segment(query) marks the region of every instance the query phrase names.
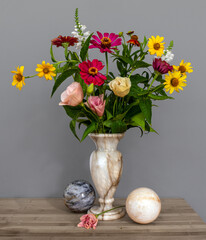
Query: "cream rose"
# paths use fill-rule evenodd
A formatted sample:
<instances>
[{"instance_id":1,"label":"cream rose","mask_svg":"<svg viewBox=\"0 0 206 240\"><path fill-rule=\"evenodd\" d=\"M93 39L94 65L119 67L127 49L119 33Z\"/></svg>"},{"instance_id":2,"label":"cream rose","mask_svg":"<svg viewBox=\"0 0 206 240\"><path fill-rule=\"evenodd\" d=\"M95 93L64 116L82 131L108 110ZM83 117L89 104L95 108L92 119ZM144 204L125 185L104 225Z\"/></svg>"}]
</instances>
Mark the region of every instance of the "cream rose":
<instances>
[{"instance_id":1,"label":"cream rose","mask_svg":"<svg viewBox=\"0 0 206 240\"><path fill-rule=\"evenodd\" d=\"M114 93L114 94L120 97L124 97L125 96L129 93L131 86L131 82L129 78L119 77L117 77L109 83L110 90L111 89Z\"/></svg>"}]
</instances>

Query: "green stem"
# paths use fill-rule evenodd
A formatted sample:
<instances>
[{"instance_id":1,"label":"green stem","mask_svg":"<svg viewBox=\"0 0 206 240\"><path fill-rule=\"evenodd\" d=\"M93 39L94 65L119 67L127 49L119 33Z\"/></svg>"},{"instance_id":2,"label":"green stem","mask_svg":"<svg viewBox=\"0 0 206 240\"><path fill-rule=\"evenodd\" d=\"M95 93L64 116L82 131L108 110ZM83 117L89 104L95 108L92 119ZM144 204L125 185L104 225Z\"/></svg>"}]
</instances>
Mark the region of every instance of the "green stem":
<instances>
[{"instance_id":1,"label":"green stem","mask_svg":"<svg viewBox=\"0 0 206 240\"><path fill-rule=\"evenodd\" d=\"M108 54L109 53L105 52L106 64L106 76L108 76Z\"/></svg>"},{"instance_id":2,"label":"green stem","mask_svg":"<svg viewBox=\"0 0 206 240\"><path fill-rule=\"evenodd\" d=\"M115 113L116 103L117 105L117 98L119 97L116 96L113 108L113 117Z\"/></svg>"},{"instance_id":3,"label":"green stem","mask_svg":"<svg viewBox=\"0 0 206 240\"><path fill-rule=\"evenodd\" d=\"M148 89L149 91L152 85L159 75L159 73L157 72L154 77Z\"/></svg>"},{"instance_id":4,"label":"green stem","mask_svg":"<svg viewBox=\"0 0 206 240\"><path fill-rule=\"evenodd\" d=\"M107 210L95 215L97 219L98 217L99 216L107 212L120 208L125 207L124 205L122 206L114 207L114 208Z\"/></svg>"},{"instance_id":5,"label":"green stem","mask_svg":"<svg viewBox=\"0 0 206 240\"><path fill-rule=\"evenodd\" d=\"M26 76L25 79L32 78L38 75L37 74L30 76Z\"/></svg>"}]
</instances>

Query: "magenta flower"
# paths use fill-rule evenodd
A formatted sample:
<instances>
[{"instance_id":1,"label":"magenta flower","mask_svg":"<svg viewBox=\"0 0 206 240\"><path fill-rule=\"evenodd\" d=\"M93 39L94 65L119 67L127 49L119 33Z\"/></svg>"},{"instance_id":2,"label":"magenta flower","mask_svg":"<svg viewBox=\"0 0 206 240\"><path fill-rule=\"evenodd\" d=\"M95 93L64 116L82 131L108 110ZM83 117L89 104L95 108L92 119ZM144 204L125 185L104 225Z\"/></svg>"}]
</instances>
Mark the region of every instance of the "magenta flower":
<instances>
[{"instance_id":1,"label":"magenta flower","mask_svg":"<svg viewBox=\"0 0 206 240\"><path fill-rule=\"evenodd\" d=\"M93 214L87 214L83 215L80 219L81 222L76 226L81 227L88 229L92 228L95 229L96 229L96 228L98 221L97 217Z\"/></svg>"},{"instance_id":2,"label":"magenta flower","mask_svg":"<svg viewBox=\"0 0 206 240\"><path fill-rule=\"evenodd\" d=\"M160 58L155 58L153 61L153 66L154 70L162 74L164 74L168 73L168 72L173 70L173 66L172 66L165 61L164 61Z\"/></svg>"},{"instance_id":3,"label":"magenta flower","mask_svg":"<svg viewBox=\"0 0 206 240\"><path fill-rule=\"evenodd\" d=\"M100 86L105 83L103 82L106 80L106 76L105 76L98 71L102 70L104 67L105 66L101 62L96 59L95 58L92 62L89 60L83 62L79 64L80 72L81 77L87 85L92 84Z\"/></svg>"},{"instance_id":4,"label":"magenta flower","mask_svg":"<svg viewBox=\"0 0 206 240\"><path fill-rule=\"evenodd\" d=\"M104 113L105 108L105 104L106 102L107 101L103 100L103 94L99 95L101 96L91 96L88 98L88 102L85 103L87 107L88 107L96 114L100 117L102 117Z\"/></svg>"},{"instance_id":5,"label":"magenta flower","mask_svg":"<svg viewBox=\"0 0 206 240\"><path fill-rule=\"evenodd\" d=\"M93 44L89 46L90 50L92 48L99 48L101 53L107 52L112 53L111 49L113 50L117 48L115 47L121 45L122 39L118 37L120 36L114 33L104 33L104 35L101 33L97 31L98 37L95 35L92 36L94 40L91 40L90 43Z\"/></svg>"}]
</instances>

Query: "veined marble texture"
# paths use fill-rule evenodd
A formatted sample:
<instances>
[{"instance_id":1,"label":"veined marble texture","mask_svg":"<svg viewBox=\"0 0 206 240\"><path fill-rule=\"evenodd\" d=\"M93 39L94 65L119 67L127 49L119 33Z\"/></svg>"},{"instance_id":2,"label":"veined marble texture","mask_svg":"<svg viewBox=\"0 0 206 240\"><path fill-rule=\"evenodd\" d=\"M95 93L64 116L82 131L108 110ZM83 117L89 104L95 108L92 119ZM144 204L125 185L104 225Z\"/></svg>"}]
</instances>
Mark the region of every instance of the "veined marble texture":
<instances>
[{"instance_id":1,"label":"veined marble texture","mask_svg":"<svg viewBox=\"0 0 206 240\"><path fill-rule=\"evenodd\" d=\"M117 149L118 144L120 139L125 135L123 134L91 134L89 135L96 144L96 150L92 152L90 159L90 169L93 182L100 197L99 200L100 206L94 206L87 212L95 214L114 208L112 204L114 200L113 196L119 183L123 168L122 155ZM99 220L111 220L121 218L125 213L124 209L119 208L114 210L113 210L103 214L98 217Z\"/></svg>"},{"instance_id":2,"label":"veined marble texture","mask_svg":"<svg viewBox=\"0 0 206 240\"><path fill-rule=\"evenodd\" d=\"M152 222L159 216L161 209L161 202L158 196L152 189L146 188L137 188L128 195L126 202L126 210L130 218L134 221L141 224L147 224Z\"/></svg>"},{"instance_id":3,"label":"veined marble texture","mask_svg":"<svg viewBox=\"0 0 206 240\"><path fill-rule=\"evenodd\" d=\"M67 186L64 191L65 205L71 210L75 212L84 212L91 208L93 206L95 199L95 193L94 189L91 184L84 180L77 180L75 181L74 181Z\"/></svg>"}]
</instances>

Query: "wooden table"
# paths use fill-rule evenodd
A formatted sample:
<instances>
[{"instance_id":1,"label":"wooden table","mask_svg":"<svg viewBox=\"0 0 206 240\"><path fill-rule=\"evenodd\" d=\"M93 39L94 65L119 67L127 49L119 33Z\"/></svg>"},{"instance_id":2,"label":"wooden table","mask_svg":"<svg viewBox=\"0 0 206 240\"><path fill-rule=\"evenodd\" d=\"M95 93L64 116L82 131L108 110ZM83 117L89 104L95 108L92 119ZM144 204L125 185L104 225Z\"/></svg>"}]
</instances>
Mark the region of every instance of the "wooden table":
<instances>
[{"instance_id":1,"label":"wooden table","mask_svg":"<svg viewBox=\"0 0 206 240\"><path fill-rule=\"evenodd\" d=\"M150 225L140 225L133 222L127 215L121 219L113 221L99 221L97 230L78 228L76 226L82 214L71 213L64 205L63 199L18 199L0 199L0 240L21 240L19 239L31 240L35 239L42 240L60 240L64 239L75 240L128 240L149 240L147 239L156 240L188 240L186 239L195 240L206 240L206 225L188 204L182 199L162 199L162 210L158 219ZM116 200L116 205L121 205L125 203L123 199Z\"/></svg>"}]
</instances>

